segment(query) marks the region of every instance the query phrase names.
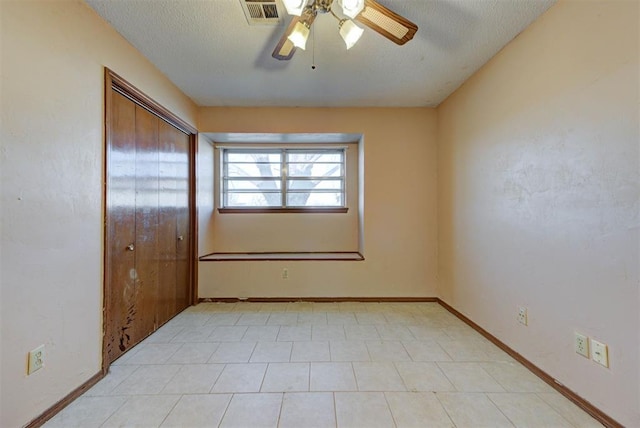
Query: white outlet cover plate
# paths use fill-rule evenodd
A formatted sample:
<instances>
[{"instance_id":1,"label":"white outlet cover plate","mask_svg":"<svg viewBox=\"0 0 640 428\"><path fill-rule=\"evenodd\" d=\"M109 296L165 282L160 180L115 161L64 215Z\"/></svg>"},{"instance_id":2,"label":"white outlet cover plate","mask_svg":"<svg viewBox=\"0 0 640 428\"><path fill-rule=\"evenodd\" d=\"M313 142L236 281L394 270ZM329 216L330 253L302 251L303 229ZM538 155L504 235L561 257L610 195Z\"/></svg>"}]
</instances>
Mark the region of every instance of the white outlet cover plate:
<instances>
[{"instance_id":1,"label":"white outlet cover plate","mask_svg":"<svg viewBox=\"0 0 640 428\"><path fill-rule=\"evenodd\" d=\"M592 339L591 342L591 356L592 360L600 364L605 367L609 368L608 349L607 345Z\"/></svg>"},{"instance_id":2,"label":"white outlet cover plate","mask_svg":"<svg viewBox=\"0 0 640 428\"><path fill-rule=\"evenodd\" d=\"M589 359L589 344L588 339L585 335L575 332L575 352Z\"/></svg>"},{"instance_id":3,"label":"white outlet cover plate","mask_svg":"<svg viewBox=\"0 0 640 428\"><path fill-rule=\"evenodd\" d=\"M43 344L33 350L29 352L28 373L29 375L38 370L42 368L44 364L45 350L45 345Z\"/></svg>"},{"instance_id":4,"label":"white outlet cover plate","mask_svg":"<svg viewBox=\"0 0 640 428\"><path fill-rule=\"evenodd\" d=\"M525 307L519 307L518 310L518 316L517 318L519 323L520 323L526 326L527 324L528 326L527 308Z\"/></svg>"}]
</instances>

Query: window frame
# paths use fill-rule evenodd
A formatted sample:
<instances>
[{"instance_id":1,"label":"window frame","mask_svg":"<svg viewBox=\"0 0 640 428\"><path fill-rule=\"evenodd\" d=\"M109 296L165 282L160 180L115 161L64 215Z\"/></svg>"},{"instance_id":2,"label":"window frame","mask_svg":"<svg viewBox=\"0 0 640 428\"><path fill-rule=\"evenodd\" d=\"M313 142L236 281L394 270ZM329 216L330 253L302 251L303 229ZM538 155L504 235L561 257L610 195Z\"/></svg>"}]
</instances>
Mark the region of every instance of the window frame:
<instances>
[{"instance_id":1,"label":"window frame","mask_svg":"<svg viewBox=\"0 0 640 428\"><path fill-rule=\"evenodd\" d=\"M347 148L331 146L298 148L287 146L273 146L271 147L252 148L244 147L220 147L220 171L218 187L219 201L218 212L234 214L247 213L348 213L347 198ZM229 153L252 153L279 154L280 160L280 175L271 177L252 177L248 179L273 179L280 182L280 188L281 206L228 206L228 194L227 181L232 178L228 173L228 157ZM341 184L339 191L342 196L342 206L287 206L287 195L294 193L303 193L298 191L291 191L288 186L290 180L298 180L302 178L289 175L288 167L290 162L287 155L293 153L324 153L339 153L341 157L341 174L337 177L303 177L302 180L324 179L332 179L339 180ZM323 193L315 190L308 193Z\"/></svg>"}]
</instances>

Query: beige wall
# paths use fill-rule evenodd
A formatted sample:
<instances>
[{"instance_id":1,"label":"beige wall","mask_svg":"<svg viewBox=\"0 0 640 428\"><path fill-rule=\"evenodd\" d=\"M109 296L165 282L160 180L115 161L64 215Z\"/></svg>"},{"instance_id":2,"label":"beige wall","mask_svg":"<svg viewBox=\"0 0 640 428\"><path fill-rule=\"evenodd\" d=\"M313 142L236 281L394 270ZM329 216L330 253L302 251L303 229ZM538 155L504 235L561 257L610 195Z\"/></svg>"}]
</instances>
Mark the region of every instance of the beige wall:
<instances>
[{"instance_id":1,"label":"beige wall","mask_svg":"<svg viewBox=\"0 0 640 428\"><path fill-rule=\"evenodd\" d=\"M103 66L109 67L190 123L195 124L196 106L84 3L77 1L4 1L0 2L1 25L2 85L2 147L0 155L2 173L1 242L1 392L0 427L17 427L28 422L100 370L102 334L102 254ZM26 377L26 353L40 344L46 344L45 368Z\"/></svg>"},{"instance_id":2,"label":"beige wall","mask_svg":"<svg viewBox=\"0 0 640 428\"><path fill-rule=\"evenodd\" d=\"M439 257L440 294L445 300L575 392L627 426L640 426L639 329L639 171L639 68L639 10L637 1L560 1L488 63L439 108ZM577 330L610 346L611 367L607 369L574 353L573 333ZM529 327L516 324L517 305L529 308Z\"/></svg>"},{"instance_id":3,"label":"beige wall","mask_svg":"<svg viewBox=\"0 0 640 428\"><path fill-rule=\"evenodd\" d=\"M222 133L351 133L364 135L364 207L362 249L366 260L361 262L300 261L294 262L199 262L199 297L243 297L432 296L436 293L436 134L436 115L434 109L420 108L396 109L361 108L345 109L323 108L201 108L199 119L200 131ZM200 250L213 248L215 227L207 223L215 220L210 209L200 209ZM289 280L283 280L280 273L285 266L289 271Z\"/></svg>"},{"instance_id":4,"label":"beige wall","mask_svg":"<svg viewBox=\"0 0 640 428\"><path fill-rule=\"evenodd\" d=\"M199 237L214 236L215 226L214 221L215 210L214 199L215 187L214 148L210 141L200 134L198 143L197 166L197 185L198 229ZM198 257L215 251L214 243L214 239L205 239L199 238L198 243Z\"/></svg>"}]
</instances>

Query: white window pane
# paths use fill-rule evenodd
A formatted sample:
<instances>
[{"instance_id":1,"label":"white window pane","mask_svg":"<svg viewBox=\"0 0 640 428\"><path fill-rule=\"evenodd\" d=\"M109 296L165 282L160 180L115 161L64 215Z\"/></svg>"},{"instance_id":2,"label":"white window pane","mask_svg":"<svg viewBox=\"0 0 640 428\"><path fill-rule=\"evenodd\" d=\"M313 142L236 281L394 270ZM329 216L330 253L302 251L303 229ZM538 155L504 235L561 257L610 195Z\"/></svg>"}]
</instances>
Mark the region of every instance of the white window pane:
<instances>
[{"instance_id":1,"label":"white window pane","mask_svg":"<svg viewBox=\"0 0 640 428\"><path fill-rule=\"evenodd\" d=\"M281 186L281 182L279 178L275 180L234 180L232 179L226 180L226 189L230 191L237 190L259 191L270 190L280 190Z\"/></svg>"},{"instance_id":2,"label":"white window pane","mask_svg":"<svg viewBox=\"0 0 640 428\"><path fill-rule=\"evenodd\" d=\"M287 185L289 190L342 190L342 180L289 180Z\"/></svg>"},{"instance_id":3,"label":"white window pane","mask_svg":"<svg viewBox=\"0 0 640 428\"><path fill-rule=\"evenodd\" d=\"M305 164L301 163L288 163L288 174L292 177L338 177L342 176L342 163L313 164L309 163Z\"/></svg>"},{"instance_id":4,"label":"white window pane","mask_svg":"<svg viewBox=\"0 0 640 428\"><path fill-rule=\"evenodd\" d=\"M242 192L244 193L227 192L227 202L226 207L281 207L281 193L256 193Z\"/></svg>"},{"instance_id":5,"label":"white window pane","mask_svg":"<svg viewBox=\"0 0 640 428\"><path fill-rule=\"evenodd\" d=\"M287 206L296 207L302 207L306 206L311 207L340 207L344 206L342 193L338 192L333 193L320 193L308 192L300 193L296 192L287 194Z\"/></svg>"},{"instance_id":6,"label":"white window pane","mask_svg":"<svg viewBox=\"0 0 640 428\"><path fill-rule=\"evenodd\" d=\"M281 173L281 163L253 164L241 164L227 163L227 177L279 177Z\"/></svg>"},{"instance_id":7,"label":"white window pane","mask_svg":"<svg viewBox=\"0 0 640 428\"><path fill-rule=\"evenodd\" d=\"M290 162L312 163L316 162L337 163L343 162L343 152L289 152L287 154L287 161Z\"/></svg>"},{"instance_id":8,"label":"white window pane","mask_svg":"<svg viewBox=\"0 0 640 428\"><path fill-rule=\"evenodd\" d=\"M345 166L344 162L345 156L343 150L329 149L267 149L254 151L232 149L225 150L223 159L222 198L226 207L282 207L282 180L288 177L285 197L285 206L296 207L345 207L344 185ZM282 159L286 159L286 170L282 169Z\"/></svg>"},{"instance_id":9,"label":"white window pane","mask_svg":"<svg viewBox=\"0 0 640 428\"><path fill-rule=\"evenodd\" d=\"M226 161L232 163L253 163L258 162L277 163L281 162L281 152L263 153L258 153L238 152L232 151L227 153L227 157Z\"/></svg>"}]
</instances>

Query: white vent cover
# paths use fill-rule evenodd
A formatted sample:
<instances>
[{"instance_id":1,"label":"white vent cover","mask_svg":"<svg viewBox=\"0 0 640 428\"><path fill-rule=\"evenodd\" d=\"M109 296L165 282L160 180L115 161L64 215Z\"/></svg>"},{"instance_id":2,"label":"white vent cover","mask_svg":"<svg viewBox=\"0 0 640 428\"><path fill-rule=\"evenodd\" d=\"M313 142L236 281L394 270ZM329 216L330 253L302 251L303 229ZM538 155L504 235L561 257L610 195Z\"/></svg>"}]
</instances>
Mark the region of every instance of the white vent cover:
<instances>
[{"instance_id":1,"label":"white vent cover","mask_svg":"<svg viewBox=\"0 0 640 428\"><path fill-rule=\"evenodd\" d=\"M283 23L286 12L282 3L281 0L240 0L244 12L249 25L280 25Z\"/></svg>"}]
</instances>

